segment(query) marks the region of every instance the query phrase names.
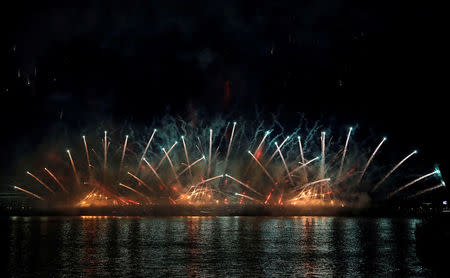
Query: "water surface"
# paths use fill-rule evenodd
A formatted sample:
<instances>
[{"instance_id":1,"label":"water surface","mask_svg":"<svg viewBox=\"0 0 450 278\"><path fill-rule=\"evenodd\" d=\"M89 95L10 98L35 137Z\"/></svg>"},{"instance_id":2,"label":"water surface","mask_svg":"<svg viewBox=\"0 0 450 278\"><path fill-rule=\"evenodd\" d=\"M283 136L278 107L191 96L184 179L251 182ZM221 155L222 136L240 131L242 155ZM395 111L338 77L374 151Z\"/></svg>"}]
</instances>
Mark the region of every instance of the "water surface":
<instances>
[{"instance_id":1,"label":"water surface","mask_svg":"<svg viewBox=\"0 0 450 278\"><path fill-rule=\"evenodd\" d=\"M322 217L172 217L161 218L131 217L10 217L1 219L1 253L5 266L1 269L11 276L75 277L109 277L222 276L277 276L382 277L391 276L420 277L429 275L429 270L423 266L416 256L414 230L419 220L413 219Z\"/></svg>"}]
</instances>

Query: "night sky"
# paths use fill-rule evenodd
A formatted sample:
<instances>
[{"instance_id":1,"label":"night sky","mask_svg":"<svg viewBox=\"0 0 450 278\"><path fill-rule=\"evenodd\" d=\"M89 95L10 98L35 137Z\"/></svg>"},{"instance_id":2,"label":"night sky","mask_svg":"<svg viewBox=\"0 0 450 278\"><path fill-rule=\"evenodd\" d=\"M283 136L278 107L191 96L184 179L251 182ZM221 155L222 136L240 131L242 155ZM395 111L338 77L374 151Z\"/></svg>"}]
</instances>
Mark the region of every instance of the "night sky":
<instances>
[{"instance_id":1,"label":"night sky","mask_svg":"<svg viewBox=\"0 0 450 278\"><path fill-rule=\"evenodd\" d=\"M92 1L80 5L79 0L69 4L43 1L5 1L1 4L0 94L2 130L0 165L3 183L8 181L8 172L19 156L31 151L62 118L67 126L76 128L103 121L122 122L127 119L138 125L151 123L153 117L168 113L187 117L192 110L201 110L210 114L236 112L253 115L256 106L267 113L281 111L280 122L288 122L299 111L312 120L329 119L342 126L356 124L393 139L389 143L402 149L399 158L408 150L418 147L426 164L422 173L427 173L435 163L439 164L446 179L448 171L447 102L443 97L448 91L446 59L446 34L437 7L391 1L333 1L258 1L258 6L245 5L240 1Z\"/></svg>"}]
</instances>

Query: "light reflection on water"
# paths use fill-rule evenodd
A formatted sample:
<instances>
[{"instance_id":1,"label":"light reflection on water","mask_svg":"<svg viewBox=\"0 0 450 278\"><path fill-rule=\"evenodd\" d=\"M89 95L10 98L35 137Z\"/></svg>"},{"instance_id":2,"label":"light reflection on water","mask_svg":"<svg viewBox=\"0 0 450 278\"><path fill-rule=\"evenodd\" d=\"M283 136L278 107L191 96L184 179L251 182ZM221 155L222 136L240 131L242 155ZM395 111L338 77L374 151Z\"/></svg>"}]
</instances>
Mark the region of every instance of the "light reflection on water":
<instances>
[{"instance_id":1,"label":"light reflection on water","mask_svg":"<svg viewBox=\"0 0 450 278\"><path fill-rule=\"evenodd\" d=\"M410 219L323 217L171 217L164 218L120 217L11 217L2 219L1 250L7 272L12 276L60 276L111 277L190 276L333 276L359 277L366 276L421 276L428 274L428 270L422 266L416 256L414 238L415 225L420 220Z\"/></svg>"}]
</instances>

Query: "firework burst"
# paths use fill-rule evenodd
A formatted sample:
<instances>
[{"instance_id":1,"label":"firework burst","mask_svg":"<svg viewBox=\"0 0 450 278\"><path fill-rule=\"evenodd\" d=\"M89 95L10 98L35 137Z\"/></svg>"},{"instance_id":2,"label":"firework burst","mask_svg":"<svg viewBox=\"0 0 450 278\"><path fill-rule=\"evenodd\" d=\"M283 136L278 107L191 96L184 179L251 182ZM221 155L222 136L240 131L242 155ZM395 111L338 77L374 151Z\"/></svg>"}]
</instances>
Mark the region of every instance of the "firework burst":
<instances>
[{"instance_id":1,"label":"firework burst","mask_svg":"<svg viewBox=\"0 0 450 278\"><path fill-rule=\"evenodd\" d=\"M156 128L141 135L130 136L121 132L104 132L102 136L89 138L83 134L78 143L72 143L74 151L66 150L67 156L64 161L26 172L31 178L13 187L42 202L75 206L113 206L175 204L247 204L270 205L313 205L342 206L351 204L357 196L364 195L380 199L391 199L400 195L410 198L441 188L445 185L438 168L424 175L414 177L402 184L403 179L412 175L394 175L418 151L413 151L392 167L385 163L374 165L386 142L385 136L371 147L363 146L352 139L355 130L352 126L336 139L327 131L321 131L317 123L311 126L302 123L288 135L278 122L268 126L261 122L230 122L220 118L207 123L196 124L167 116ZM424 182L430 179L438 179L441 183L436 186L411 189L416 183Z\"/></svg>"}]
</instances>

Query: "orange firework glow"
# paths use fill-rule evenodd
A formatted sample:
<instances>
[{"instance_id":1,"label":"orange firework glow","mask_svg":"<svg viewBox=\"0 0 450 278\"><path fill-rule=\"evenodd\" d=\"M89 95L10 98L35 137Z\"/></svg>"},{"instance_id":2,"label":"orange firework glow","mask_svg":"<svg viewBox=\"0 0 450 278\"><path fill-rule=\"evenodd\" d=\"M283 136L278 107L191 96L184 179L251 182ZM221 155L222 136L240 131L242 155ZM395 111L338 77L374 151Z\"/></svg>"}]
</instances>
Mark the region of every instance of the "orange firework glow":
<instances>
[{"instance_id":1,"label":"orange firework glow","mask_svg":"<svg viewBox=\"0 0 450 278\"><path fill-rule=\"evenodd\" d=\"M320 205L327 206L347 205L363 192L371 197L389 193L389 199L399 195L418 196L434 190L440 190L445 184L438 168L414 180L389 182L400 175L390 175L403 164L410 161L417 151L411 152L376 180L378 172L373 172L373 166L381 155L386 139L370 141L361 147L351 140L352 128L345 132L343 137L332 142L330 132L318 131L317 125L308 130L303 124L288 135L276 120L272 125L242 121L239 117L239 123L221 119L210 121L185 122L178 118L164 119L158 131L152 128L150 132L136 136L136 132L129 132L130 135L103 132L96 140L91 140L88 148L87 136L77 137L79 148L72 153L68 149L65 163L59 162L45 152L46 161L40 161L33 171L25 172L33 179L31 191L18 187L13 187L39 200L44 200L52 205L56 203L72 206L90 207L97 206L211 205L306 206ZM432 188L425 188L422 183L439 178L440 186L434 181ZM39 172L44 163L47 167L41 178ZM412 194L412 188L419 189L420 194ZM226 82L226 94L229 94L230 84ZM397 184L405 184L396 190ZM366 152L374 147L370 154Z\"/></svg>"},{"instance_id":2,"label":"orange firework glow","mask_svg":"<svg viewBox=\"0 0 450 278\"><path fill-rule=\"evenodd\" d=\"M29 195L30 195L41 200L45 200L45 199L36 194L33 193L20 187L16 186L14 186L14 189L17 189L28 194Z\"/></svg>"}]
</instances>

